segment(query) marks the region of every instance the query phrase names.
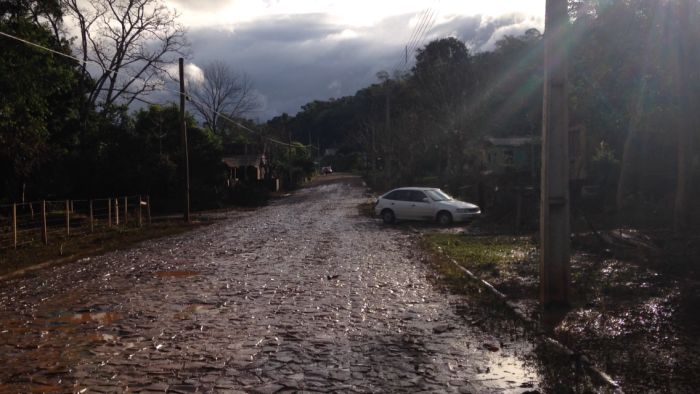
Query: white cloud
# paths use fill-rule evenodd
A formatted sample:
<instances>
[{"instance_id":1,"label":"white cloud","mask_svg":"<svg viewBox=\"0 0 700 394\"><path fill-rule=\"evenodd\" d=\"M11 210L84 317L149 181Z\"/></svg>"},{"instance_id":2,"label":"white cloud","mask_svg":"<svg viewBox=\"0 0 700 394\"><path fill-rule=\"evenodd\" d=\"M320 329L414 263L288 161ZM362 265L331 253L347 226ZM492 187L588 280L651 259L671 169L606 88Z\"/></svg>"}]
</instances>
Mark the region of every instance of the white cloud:
<instances>
[{"instance_id":1,"label":"white cloud","mask_svg":"<svg viewBox=\"0 0 700 394\"><path fill-rule=\"evenodd\" d=\"M536 28L541 31L543 31L542 27L544 23L543 18L537 17L529 17L519 21L515 21L511 24L499 27L493 32L485 43L478 48L481 51L492 51L495 47L495 43L506 35L517 36L523 34L523 32L531 28ZM481 26L484 26L483 22Z\"/></svg>"},{"instance_id":2,"label":"white cloud","mask_svg":"<svg viewBox=\"0 0 700 394\"><path fill-rule=\"evenodd\" d=\"M335 97L339 97L341 93L342 86L342 82L340 80L336 79L335 78L327 87L327 89L332 92L335 96Z\"/></svg>"},{"instance_id":3,"label":"white cloud","mask_svg":"<svg viewBox=\"0 0 700 394\"><path fill-rule=\"evenodd\" d=\"M325 38L332 40L339 40L356 38L358 35L356 32L350 29L346 29L341 32L341 33L334 34L330 34Z\"/></svg>"}]
</instances>

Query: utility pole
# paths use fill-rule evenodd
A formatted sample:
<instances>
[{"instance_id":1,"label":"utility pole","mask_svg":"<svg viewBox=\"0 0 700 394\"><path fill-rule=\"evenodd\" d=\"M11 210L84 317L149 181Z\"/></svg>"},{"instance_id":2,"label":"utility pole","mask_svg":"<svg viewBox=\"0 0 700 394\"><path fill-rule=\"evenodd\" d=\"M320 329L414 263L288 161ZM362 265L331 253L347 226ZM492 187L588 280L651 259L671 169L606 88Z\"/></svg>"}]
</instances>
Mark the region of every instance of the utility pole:
<instances>
[{"instance_id":1,"label":"utility pole","mask_svg":"<svg viewBox=\"0 0 700 394\"><path fill-rule=\"evenodd\" d=\"M392 148L391 142L390 117L390 93L389 80L385 81L386 93L386 141L385 164L385 185L391 186L391 182L392 166L391 164L392 158L391 152Z\"/></svg>"},{"instance_id":2,"label":"utility pole","mask_svg":"<svg viewBox=\"0 0 700 394\"><path fill-rule=\"evenodd\" d=\"M569 306L571 292L570 265L570 213L569 176L570 168L568 146L568 89L566 37L568 33L568 19L567 0L546 0L545 31L544 35L545 53L545 72L543 114L540 233L540 303L545 306Z\"/></svg>"},{"instance_id":3,"label":"utility pole","mask_svg":"<svg viewBox=\"0 0 700 394\"><path fill-rule=\"evenodd\" d=\"M189 207L189 175L188 154L188 150L185 115L185 103L186 99L185 92L184 67L184 59L179 57L180 96L180 118L182 139L181 144L184 185L183 216L185 222L190 222Z\"/></svg>"}]
</instances>

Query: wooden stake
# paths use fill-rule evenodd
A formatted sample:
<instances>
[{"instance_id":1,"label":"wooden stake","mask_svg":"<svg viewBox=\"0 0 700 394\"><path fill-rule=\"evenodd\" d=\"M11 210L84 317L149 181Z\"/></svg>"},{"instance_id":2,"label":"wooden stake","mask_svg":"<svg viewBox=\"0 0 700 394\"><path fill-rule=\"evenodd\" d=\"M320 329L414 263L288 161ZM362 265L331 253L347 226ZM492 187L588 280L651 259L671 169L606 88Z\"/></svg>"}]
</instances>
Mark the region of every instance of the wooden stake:
<instances>
[{"instance_id":1,"label":"wooden stake","mask_svg":"<svg viewBox=\"0 0 700 394\"><path fill-rule=\"evenodd\" d=\"M65 201L66 219L66 237L67 239L70 235L70 214L71 202L68 200Z\"/></svg>"},{"instance_id":2,"label":"wooden stake","mask_svg":"<svg viewBox=\"0 0 700 394\"><path fill-rule=\"evenodd\" d=\"M89 200L89 213L90 229L90 233L91 235L94 234L94 225L93 208L93 204L92 200Z\"/></svg>"},{"instance_id":3,"label":"wooden stake","mask_svg":"<svg viewBox=\"0 0 700 394\"><path fill-rule=\"evenodd\" d=\"M115 205L115 226L119 226L119 210L118 199L116 198L114 199Z\"/></svg>"},{"instance_id":4,"label":"wooden stake","mask_svg":"<svg viewBox=\"0 0 700 394\"><path fill-rule=\"evenodd\" d=\"M124 197L124 223L125 227L127 225L128 211L128 202L127 197Z\"/></svg>"},{"instance_id":5,"label":"wooden stake","mask_svg":"<svg viewBox=\"0 0 700 394\"><path fill-rule=\"evenodd\" d=\"M17 249L18 237L17 219L17 215L16 204L13 204L13 222L14 242L14 249Z\"/></svg>"},{"instance_id":6,"label":"wooden stake","mask_svg":"<svg viewBox=\"0 0 700 394\"><path fill-rule=\"evenodd\" d=\"M151 212L150 197L148 196L146 196L146 205L147 209L146 211L148 223L151 224Z\"/></svg>"},{"instance_id":7,"label":"wooden stake","mask_svg":"<svg viewBox=\"0 0 700 394\"><path fill-rule=\"evenodd\" d=\"M111 209L112 203L111 199L112 198L108 199L108 227L111 228L112 226L112 218Z\"/></svg>"},{"instance_id":8,"label":"wooden stake","mask_svg":"<svg viewBox=\"0 0 700 394\"><path fill-rule=\"evenodd\" d=\"M137 221L139 226L142 225L142 209L141 207L142 203L142 199L140 195L139 194L137 201L137 209L136 214L137 212Z\"/></svg>"},{"instance_id":9,"label":"wooden stake","mask_svg":"<svg viewBox=\"0 0 700 394\"><path fill-rule=\"evenodd\" d=\"M48 244L47 224L46 211L46 207L45 200L41 200L41 215L42 219L41 236L41 240L45 243L43 244Z\"/></svg>"}]
</instances>

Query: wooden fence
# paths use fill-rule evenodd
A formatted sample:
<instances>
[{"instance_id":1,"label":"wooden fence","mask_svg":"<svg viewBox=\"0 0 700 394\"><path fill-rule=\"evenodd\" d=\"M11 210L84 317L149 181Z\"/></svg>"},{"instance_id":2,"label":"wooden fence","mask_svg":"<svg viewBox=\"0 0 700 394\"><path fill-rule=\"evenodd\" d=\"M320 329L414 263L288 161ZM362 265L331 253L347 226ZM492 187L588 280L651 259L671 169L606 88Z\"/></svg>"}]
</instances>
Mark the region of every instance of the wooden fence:
<instances>
[{"instance_id":1,"label":"wooden fence","mask_svg":"<svg viewBox=\"0 0 700 394\"><path fill-rule=\"evenodd\" d=\"M86 200L43 201L0 206L0 249L16 249L22 245L35 244L47 244L54 241L64 240L70 237L89 236L113 227L120 227L135 226L151 222L149 197L134 196L128 197Z\"/></svg>"}]
</instances>

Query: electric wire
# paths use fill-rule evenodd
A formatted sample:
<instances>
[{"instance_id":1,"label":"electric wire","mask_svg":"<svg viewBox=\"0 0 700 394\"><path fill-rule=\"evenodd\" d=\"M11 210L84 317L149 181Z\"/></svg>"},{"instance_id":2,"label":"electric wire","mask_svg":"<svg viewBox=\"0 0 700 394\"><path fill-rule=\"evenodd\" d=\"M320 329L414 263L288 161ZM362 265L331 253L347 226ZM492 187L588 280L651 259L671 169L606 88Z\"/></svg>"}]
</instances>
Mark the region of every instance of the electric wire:
<instances>
[{"instance_id":1,"label":"electric wire","mask_svg":"<svg viewBox=\"0 0 700 394\"><path fill-rule=\"evenodd\" d=\"M414 47L410 57L412 58L414 53L416 52L418 48L422 46L428 34L432 29L436 21L439 14L437 7L434 12L432 16L431 14L432 20L430 23L430 27L424 30L423 36L421 40L419 45L415 46ZM408 63L406 63L399 73L403 73L405 69L408 65ZM441 0L437 0L438 5L440 1Z\"/></svg>"},{"instance_id":2,"label":"electric wire","mask_svg":"<svg viewBox=\"0 0 700 394\"><path fill-rule=\"evenodd\" d=\"M405 61L405 58L408 51L408 47L413 45L414 40L419 36L416 33L421 29L424 22L425 21L431 7L427 7L418 14L418 21L414 27L412 31L407 44L405 47L405 53L402 53L397 60L392 68L392 74L393 76L400 66L402 61Z\"/></svg>"},{"instance_id":3,"label":"electric wire","mask_svg":"<svg viewBox=\"0 0 700 394\"><path fill-rule=\"evenodd\" d=\"M434 5L430 8L429 12L426 16L424 22L418 31L416 37L411 46L409 46L407 52L410 54L405 57L407 58L403 65L398 72L403 74L403 71L406 67L408 63L408 59L413 59L413 55L418 48L422 44L421 37L428 30L428 26L429 22L437 12L437 5L439 4L439 0L437 0Z\"/></svg>"},{"instance_id":4,"label":"electric wire","mask_svg":"<svg viewBox=\"0 0 700 394\"><path fill-rule=\"evenodd\" d=\"M141 81L145 83L147 81L141 78L131 76L125 73L109 69L97 62L92 60L82 60L74 56L63 53L43 46L0 31L0 35L11 39L16 40L43 50L77 61L82 64L90 63L96 65L104 71L132 79ZM259 132L251 129L241 124L225 115L214 110L204 103L203 103L195 99L185 93L186 99L196 103L245 130L253 133L267 140L284 146L293 147L299 146L282 142L263 135ZM180 91L163 86L160 90L174 92L179 96L183 94ZM149 104L157 104L141 98L139 98L139 101ZM312 147L316 149L319 149L311 144L301 146L305 147Z\"/></svg>"}]
</instances>

